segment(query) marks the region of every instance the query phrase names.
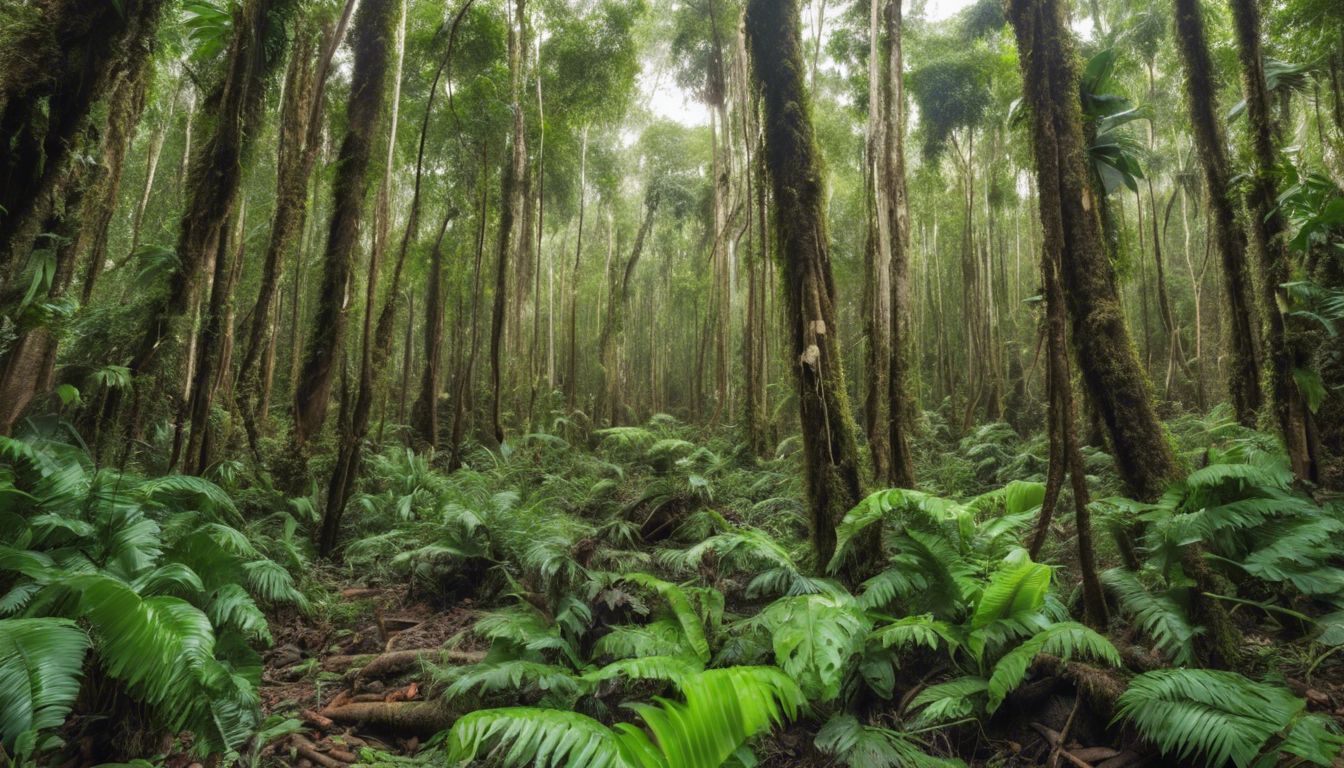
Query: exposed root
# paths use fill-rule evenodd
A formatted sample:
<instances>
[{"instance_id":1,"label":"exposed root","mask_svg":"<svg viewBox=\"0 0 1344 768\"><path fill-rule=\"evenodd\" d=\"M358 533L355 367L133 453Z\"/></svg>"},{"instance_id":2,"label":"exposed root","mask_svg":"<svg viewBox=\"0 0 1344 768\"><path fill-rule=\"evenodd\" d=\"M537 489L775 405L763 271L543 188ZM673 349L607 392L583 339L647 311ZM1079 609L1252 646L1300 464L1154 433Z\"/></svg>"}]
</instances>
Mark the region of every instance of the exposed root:
<instances>
[{"instance_id":1,"label":"exposed root","mask_svg":"<svg viewBox=\"0 0 1344 768\"><path fill-rule=\"evenodd\" d=\"M380 727L399 734L431 735L450 727L461 713L458 708L450 708L438 702L354 702L335 708L327 708L321 714L335 722Z\"/></svg>"}]
</instances>

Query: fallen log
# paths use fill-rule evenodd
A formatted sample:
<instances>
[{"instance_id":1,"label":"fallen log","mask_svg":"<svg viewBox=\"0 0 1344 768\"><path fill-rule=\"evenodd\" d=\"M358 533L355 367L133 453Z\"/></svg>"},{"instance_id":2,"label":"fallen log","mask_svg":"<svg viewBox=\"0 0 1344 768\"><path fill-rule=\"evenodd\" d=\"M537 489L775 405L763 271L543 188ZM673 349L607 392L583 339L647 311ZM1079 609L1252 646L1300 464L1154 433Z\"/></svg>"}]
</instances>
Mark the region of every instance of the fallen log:
<instances>
[{"instance_id":1,"label":"fallen log","mask_svg":"<svg viewBox=\"0 0 1344 768\"><path fill-rule=\"evenodd\" d=\"M395 675L409 670L422 661L445 661L458 664L478 663L484 660L485 653L477 651L464 651L441 649L412 649L378 654L337 655L325 658L322 662L322 670L329 672L342 672L352 668L360 670L359 678L364 679Z\"/></svg>"},{"instance_id":2,"label":"fallen log","mask_svg":"<svg viewBox=\"0 0 1344 768\"><path fill-rule=\"evenodd\" d=\"M438 702L375 702L353 702L337 708L324 710L321 714L336 722L381 727L399 733L423 735L432 735L450 727L460 714L458 708L451 708Z\"/></svg>"}]
</instances>

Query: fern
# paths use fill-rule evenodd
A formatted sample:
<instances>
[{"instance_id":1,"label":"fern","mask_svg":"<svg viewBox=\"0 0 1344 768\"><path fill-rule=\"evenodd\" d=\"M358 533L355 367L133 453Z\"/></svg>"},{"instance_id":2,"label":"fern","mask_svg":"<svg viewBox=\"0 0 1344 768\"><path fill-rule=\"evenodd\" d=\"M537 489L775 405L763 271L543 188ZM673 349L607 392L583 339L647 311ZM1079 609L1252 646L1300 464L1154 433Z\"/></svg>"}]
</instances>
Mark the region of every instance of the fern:
<instances>
[{"instance_id":1,"label":"fern","mask_svg":"<svg viewBox=\"0 0 1344 768\"><path fill-rule=\"evenodd\" d=\"M913 710L920 710L917 723L943 723L973 717L982 705L982 700L988 689L988 681L982 677L964 676L947 682L930 686L923 690L912 699L909 706Z\"/></svg>"},{"instance_id":2,"label":"fern","mask_svg":"<svg viewBox=\"0 0 1344 768\"><path fill-rule=\"evenodd\" d=\"M0 744L12 752L19 735L56 726L63 722L79 693L84 656L89 646L88 638L71 620L57 618L0 620Z\"/></svg>"},{"instance_id":3,"label":"fern","mask_svg":"<svg viewBox=\"0 0 1344 768\"><path fill-rule=\"evenodd\" d=\"M680 628L687 646L703 662L709 662L710 651L703 624L685 593L680 587L647 574L637 573L625 574L622 578L652 590L665 600L671 610L672 616Z\"/></svg>"},{"instance_id":4,"label":"fern","mask_svg":"<svg viewBox=\"0 0 1344 768\"><path fill-rule=\"evenodd\" d=\"M624 722L612 728L576 712L533 708L511 708L476 711L457 720L448 737L448 761L461 763L474 760L488 744L498 744L491 754L502 766L567 766L593 768L718 768L750 738L795 716L803 698L795 683L776 669L759 667L737 667L703 672L682 682L685 703L661 701L659 706L633 705L654 736Z\"/></svg>"},{"instance_id":5,"label":"fern","mask_svg":"<svg viewBox=\"0 0 1344 768\"><path fill-rule=\"evenodd\" d=\"M1001 657L994 667L987 686L987 712L991 714L999 707L1005 697L1023 681L1029 664L1039 653L1049 653L1067 660L1076 655L1088 656L1116 667L1121 665L1119 654L1109 640L1084 625L1073 622L1060 622L1052 625L1028 639Z\"/></svg>"},{"instance_id":6,"label":"fern","mask_svg":"<svg viewBox=\"0 0 1344 768\"><path fill-rule=\"evenodd\" d=\"M1306 703L1283 688L1255 682L1235 673L1201 669L1172 669L1150 672L1136 677L1117 701L1117 718L1129 721L1164 753L1192 763L1198 757L1206 766L1275 764L1280 753L1287 753L1317 765L1330 766L1344 745L1344 737L1326 717L1305 712Z\"/></svg>"},{"instance_id":7,"label":"fern","mask_svg":"<svg viewBox=\"0 0 1344 768\"><path fill-rule=\"evenodd\" d=\"M839 714L830 718L816 734L815 743L819 751L836 757L842 764L856 768L946 768L963 765L960 761L948 760L928 755L921 744L908 734L885 728L861 724L853 715Z\"/></svg>"},{"instance_id":8,"label":"fern","mask_svg":"<svg viewBox=\"0 0 1344 768\"><path fill-rule=\"evenodd\" d=\"M776 600L750 621L749 626L762 627L771 634L776 663L799 684L812 700L829 701L837 697L850 660L862 650L863 643L871 627L871 621L851 598L825 595L807 595Z\"/></svg>"},{"instance_id":9,"label":"fern","mask_svg":"<svg viewBox=\"0 0 1344 768\"><path fill-rule=\"evenodd\" d=\"M1102 581L1118 599L1122 611L1134 618L1140 628L1174 664L1181 666L1191 665L1195 661L1193 639L1199 630L1191 624L1183 608L1168 595L1150 593L1138 579L1134 573L1126 569L1116 568L1101 573Z\"/></svg>"}]
</instances>

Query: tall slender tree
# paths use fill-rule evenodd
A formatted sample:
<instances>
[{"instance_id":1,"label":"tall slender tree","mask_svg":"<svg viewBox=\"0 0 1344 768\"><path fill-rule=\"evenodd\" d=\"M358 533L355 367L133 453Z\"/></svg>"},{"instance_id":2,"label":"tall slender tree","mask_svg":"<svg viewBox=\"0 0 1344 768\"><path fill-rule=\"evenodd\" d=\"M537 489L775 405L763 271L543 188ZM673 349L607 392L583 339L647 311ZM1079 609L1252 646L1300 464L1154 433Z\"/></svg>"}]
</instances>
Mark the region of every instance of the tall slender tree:
<instances>
[{"instance_id":1,"label":"tall slender tree","mask_svg":"<svg viewBox=\"0 0 1344 768\"><path fill-rule=\"evenodd\" d=\"M745 19L754 75L761 91L765 142L765 160L772 182L777 247L791 333L792 365L796 379L812 540L818 563L828 563L836 546L835 524L859 501L862 493L854 422L845 385L838 332L820 163L814 136L810 100L805 87L798 0L748 0Z\"/></svg>"},{"instance_id":2,"label":"tall slender tree","mask_svg":"<svg viewBox=\"0 0 1344 768\"><path fill-rule=\"evenodd\" d=\"M1211 235L1221 263L1225 302L1223 334L1228 364L1226 382L1231 403L1241 424L1252 426L1262 402L1254 320L1255 297L1245 257L1246 245L1245 232L1237 218L1231 196L1231 174L1224 133L1218 111L1212 61L1209 54L1200 0L1174 0L1176 39L1185 75L1186 102L1203 176L1205 195L1212 220Z\"/></svg>"},{"instance_id":3,"label":"tall slender tree","mask_svg":"<svg viewBox=\"0 0 1344 768\"><path fill-rule=\"evenodd\" d=\"M364 213L370 163L387 100L386 85L389 68L394 0L366 0L358 5L351 33L354 59L347 113L347 125L336 162L331 215L313 335L309 339L301 373L294 389L294 440L301 447L319 432L325 420L338 364L343 357L352 296L356 252ZM334 527L329 537L324 523L321 546L334 544Z\"/></svg>"},{"instance_id":4,"label":"tall slender tree","mask_svg":"<svg viewBox=\"0 0 1344 768\"><path fill-rule=\"evenodd\" d=\"M1287 250L1286 225L1278 200L1274 121L1272 117L1261 42L1260 8L1257 0L1230 0L1240 63L1249 129L1250 156L1252 169L1248 199L1251 250L1257 264L1269 400L1294 473L1300 478L1315 481L1319 473L1312 416L1295 376L1310 368L1300 332L1286 312L1289 303L1285 286L1291 278L1291 266Z\"/></svg>"},{"instance_id":5,"label":"tall slender tree","mask_svg":"<svg viewBox=\"0 0 1344 768\"><path fill-rule=\"evenodd\" d=\"M1024 101L1030 110L1044 248L1061 252L1060 276L1071 320L1072 342L1085 388L1105 425L1121 476L1137 498L1157 499L1177 470L1175 459L1154 409L1149 386L1127 330L1112 267L1103 240L1096 193L1089 179L1079 93L1079 72L1073 40L1059 0L1010 0L1006 9L1016 34L1024 85Z\"/></svg>"}]
</instances>

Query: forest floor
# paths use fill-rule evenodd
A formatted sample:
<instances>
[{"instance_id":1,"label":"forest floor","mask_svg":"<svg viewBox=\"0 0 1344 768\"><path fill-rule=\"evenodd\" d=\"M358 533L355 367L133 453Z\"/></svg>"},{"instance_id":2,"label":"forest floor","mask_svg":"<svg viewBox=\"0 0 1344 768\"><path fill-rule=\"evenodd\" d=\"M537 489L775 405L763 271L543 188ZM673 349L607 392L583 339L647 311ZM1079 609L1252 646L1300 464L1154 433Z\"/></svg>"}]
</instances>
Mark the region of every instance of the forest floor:
<instances>
[{"instance_id":1,"label":"forest floor","mask_svg":"<svg viewBox=\"0 0 1344 768\"><path fill-rule=\"evenodd\" d=\"M261 765L327 768L444 765L446 730L467 711L504 706L548 706L546 674L577 681L614 655L601 645L608 633L649 628L668 619L668 606L646 590L631 589L626 574L651 574L686 591L712 642L713 666L783 662L770 640L790 627L758 623L773 608L806 598L788 590L811 579L797 472L788 455L762 462L744 459L722 440L700 442L685 430L650 427L608 431L594 450L574 450L554 437L533 438L496 461L479 454L472 468L450 475L430 461L396 449L372 461L342 565L312 566L301 576L314 610L274 609L268 613L273 644L265 654L260 701L274 735L258 746ZM889 699L861 686L843 693L843 708L871 727L900 730L929 755L987 768L1045 765L1097 768L1198 765L1192 760L1167 758L1116 715L1114 704L1132 675L1173 666L1155 641L1115 604L1107 638L1124 661L1117 669L1039 653L996 713L920 725L918 695L966 672L952 655L911 647L896 665ZM1286 688L1312 712L1344 725L1344 653L1330 652L1289 616L1311 601L1247 584L1229 612L1242 636L1245 675ZM1001 489L1009 478L1039 479L1044 442L992 424L940 453L927 452L920 469L930 491L961 500ZM843 761L819 747L818 729L841 706L833 694L752 745L758 766L867 766L860 751ZM483 618L522 621L512 630L564 641L579 660L568 662L551 646L541 678L534 669L512 679L473 683L452 696L445 693L471 670L505 666L517 651L479 623ZM1036 510L1015 514L1000 507L960 534L970 547L963 563L994 575L1031 530ZM1041 562L1054 564L1050 599L1059 610L1079 615L1072 514L1059 513ZM604 721L633 719L623 702L648 700L667 688L651 679L629 679L619 686L588 689L583 707L598 706ZM1099 495L1116 492L1107 456L1093 451L1088 469ZM1208 459L1203 427L1177 426L1195 467ZM562 615L575 603L585 606L581 627L569 630ZM1102 567L1119 564L1113 544L1103 540ZM166 768L191 768L186 756L166 760ZM782 580L758 590L758 581L772 572ZM614 654L635 659L661 653L651 650Z\"/></svg>"}]
</instances>

